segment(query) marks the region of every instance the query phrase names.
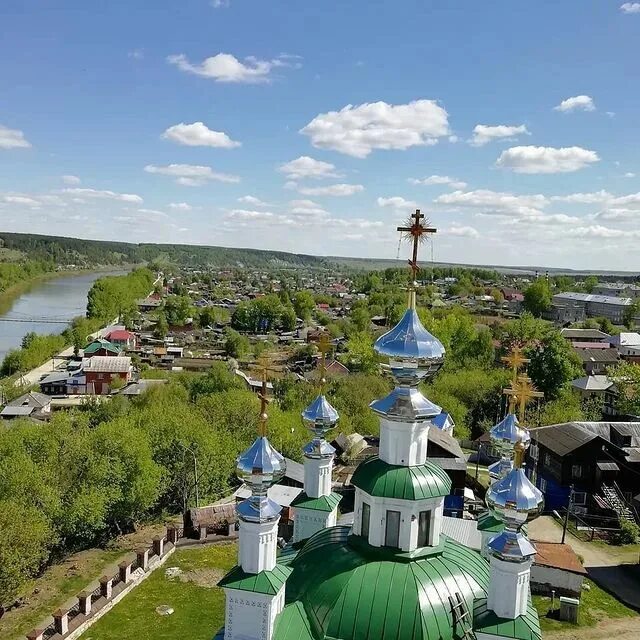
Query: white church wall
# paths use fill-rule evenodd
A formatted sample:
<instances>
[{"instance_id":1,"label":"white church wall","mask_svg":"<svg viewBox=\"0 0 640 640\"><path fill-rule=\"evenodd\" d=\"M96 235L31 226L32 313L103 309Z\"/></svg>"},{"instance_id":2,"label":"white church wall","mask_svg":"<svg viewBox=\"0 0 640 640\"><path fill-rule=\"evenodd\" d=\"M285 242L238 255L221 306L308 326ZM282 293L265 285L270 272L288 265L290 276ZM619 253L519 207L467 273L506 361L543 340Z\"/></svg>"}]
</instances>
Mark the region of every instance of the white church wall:
<instances>
[{"instance_id":1,"label":"white church wall","mask_svg":"<svg viewBox=\"0 0 640 640\"><path fill-rule=\"evenodd\" d=\"M389 464L403 466L413 466L425 464L427 456L428 432L431 425L431 421L409 423L392 421L385 418L380 418L380 431L379 454L380 459Z\"/></svg>"},{"instance_id":2,"label":"white church wall","mask_svg":"<svg viewBox=\"0 0 640 640\"><path fill-rule=\"evenodd\" d=\"M275 596L234 589L225 589L226 603L225 628L224 640L271 640L277 615L283 610L285 598L285 588L284 584Z\"/></svg>"}]
</instances>

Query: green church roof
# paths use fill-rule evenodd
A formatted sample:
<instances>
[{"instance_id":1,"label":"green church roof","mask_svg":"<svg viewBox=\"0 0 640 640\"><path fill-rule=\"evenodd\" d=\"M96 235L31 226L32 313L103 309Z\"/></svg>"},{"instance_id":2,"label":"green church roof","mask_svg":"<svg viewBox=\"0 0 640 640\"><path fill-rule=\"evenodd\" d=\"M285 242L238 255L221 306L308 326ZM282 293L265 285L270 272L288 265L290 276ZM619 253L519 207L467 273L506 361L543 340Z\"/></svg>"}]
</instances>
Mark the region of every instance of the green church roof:
<instances>
[{"instance_id":1,"label":"green church roof","mask_svg":"<svg viewBox=\"0 0 640 640\"><path fill-rule=\"evenodd\" d=\"M366 460L358 466L352 477L352 484L371 496L411 500L417 500L447 496L451 489L451 480L443 469L433 462L428 461L423 465L406 467L391 465L374 456Z\"/></svg>"},{"instance_id":2,"label":"green church roof","mask_svg":"<svg viewBox=\"0 0 640 640\"><path fill-rule=\"evenodd\" d=\"M348 544L350 528L338 526L320 531L310 539L291 562L293 571L287 582L286 592L287 604L277 620L273 640L326 640L454 640L461 635L460 624L455 629L448 597L459 593L469 610L473 610L474 603L485 599L489 582L489 564L480 554L441 535L444 542L440 551L414 560L396 559L383 551L376 558L376 548L368 546L366 553L360 548L364 542L355 546ZM539 640L540 635L517 635L526 628L533 632L530 621L506 621L496 618L498 628L507 630L510 622L515 634L508 637Z\"/></svg>"},{"instance_id":3,"label":"green church roof","mask_svg":"<svg viewBox=\"0 0 640 640\"><path fill-rule=\"evenodd\" d=\"M92 342L83 349L84 355L91 354L96 352L102 349L116 353L121 353L121 348L104 339L97 339Z\"/></svg>"},{"instance_id":4,"label":"green church roof","mask_svg":"<svg viewBox=\"0 0 640 640\"><path fill-rule=\"evenodd\" d=\"M244 572L240 566L236 566L224 577L218 582L218 586L246 591L271 595L276 595L291 573L293 569L277 564L272 571L263 571L257 574L251 574Z\"/></svg>"},{"instance_id":5,"label":"green church roof","mask_svg":"<svg viewBox=\"0 0 640 640\"><path fill-rule=\"evenodd\" d=\"M540 640L541 634L539 619L538 615L530 599L527 612L514 620L500 618L492 611L487 608L486 599L481 599L476 602L473 612L473 625L474 631L478 631L506 638L513 638L519 640Z\"/></svg>"},{"instance_id":6,"label":"green church roof","mask_svg":"<svg viewBox=\"0 0 640 640\"><path fill-rule=\"evenodd\" d=\"M333 511L343 497L333 491L329 496L324 496L317 498L310 498L306 493L302 492L291 502L291 506L297 508L329 512Z\"/></svg>"}]
</instances>

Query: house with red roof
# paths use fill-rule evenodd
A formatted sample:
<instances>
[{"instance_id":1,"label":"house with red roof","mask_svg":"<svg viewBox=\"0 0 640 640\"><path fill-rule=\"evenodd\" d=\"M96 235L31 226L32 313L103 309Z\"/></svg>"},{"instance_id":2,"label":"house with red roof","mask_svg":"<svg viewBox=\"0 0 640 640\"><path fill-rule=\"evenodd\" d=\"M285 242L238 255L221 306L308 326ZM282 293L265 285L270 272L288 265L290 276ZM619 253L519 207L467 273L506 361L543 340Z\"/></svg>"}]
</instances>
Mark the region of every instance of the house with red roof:
<instances>
[{"instance_id":1,"label":"house with red roof","mask_svg":"<svg viewBox=\"0 0 640 640\"><path fill-rule=\"evenodd\" d=\"M135 334L125 329L114 329L106 335L107 340L113 344L120 347L123 350L131 350L137 348L137 339Z\"/></svg>"}]
</instances>

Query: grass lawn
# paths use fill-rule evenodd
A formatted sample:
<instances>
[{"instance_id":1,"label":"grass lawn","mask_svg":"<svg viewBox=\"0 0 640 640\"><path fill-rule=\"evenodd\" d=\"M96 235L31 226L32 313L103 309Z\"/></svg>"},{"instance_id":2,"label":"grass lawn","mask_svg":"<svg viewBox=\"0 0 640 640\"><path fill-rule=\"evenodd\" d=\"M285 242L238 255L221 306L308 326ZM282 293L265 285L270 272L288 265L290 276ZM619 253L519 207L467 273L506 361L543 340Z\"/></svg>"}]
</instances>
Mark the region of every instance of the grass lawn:
<instances>
[{"instance_id":1,"label":"grass lawn","mask_svg":"<svg viewBox=\"0 0 640 640\"><path fill-rule=\"evenodd\" d=\"M81 636L82 640L174 640L181 637L190 640L210 640L224 622L224 593L215 584L237 562L237 543L229 543L194 548L178 549L173 556ZM174 609L174 613L167 616L158 615L156 608L161 605L168 605ZM166 574L167 568L177 568L183 573L170 579Z\"/></svg>"},{"instance_id":2,"label":"grass lawn","mask_svg":"<svg viewBox=\"0 0 640 640\"><path fill-rule=\"evenodd\" d=\"M638 616L634 610L629 608L589 580L584 580L590 587L589 591L583 590L581 598L578 621L578 627L593 627L599 622L611 619ZM551 598L534 595L533 602L540 616L541 627L545 637L553 636L553 632L557 632L577 628L573 624L547 617L551 604ZM559 609L559 601L557 597L555 607Z\"/></svg>"},{"instance_id":3,"label":"grass lawn","mask_svg":"<svg viewBox=\"0 0 640 640\"><path fill-rule=\"evenodd\" d=\"M124 557L131 557L131 551L142 544L148 544L154 536L165 530L163 524L144 526L136 532L117 539L106 549L91 549L74 554L63 561L51 566L39 577L28 584L21 593L27 602L22 606L7 612L0 620L0 639L5 640L24 640L24 636L55 610L63 605L93 581L99 578L110 565L116 564Z\"/></svg>"},{"instance_id":4,"label":"grass lawn","mask_svg":"<svg viewBox=\"0 0 640 640\"><path fill-rule=\"evenodd\" d=\"M480 465L478 467L478 482L487 489L489 485L489 474L488 467ZM467 462L467 473L475 478L476 467L475 463L471 463Z\"/></svg>"}]
</instances>

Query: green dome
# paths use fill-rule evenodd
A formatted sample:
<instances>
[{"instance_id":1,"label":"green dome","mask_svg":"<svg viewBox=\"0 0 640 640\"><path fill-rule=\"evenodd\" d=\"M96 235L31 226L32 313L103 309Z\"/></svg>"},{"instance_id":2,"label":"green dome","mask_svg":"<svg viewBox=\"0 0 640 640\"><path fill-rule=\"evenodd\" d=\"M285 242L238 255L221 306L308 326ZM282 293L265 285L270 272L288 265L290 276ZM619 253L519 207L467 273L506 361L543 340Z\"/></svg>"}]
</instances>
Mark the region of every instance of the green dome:
<instances>
[{"instance_id":1,"label":"green dome","mask_svg":"<svg viewBox=\"0 0 640 640\"><path fill-rule=\"evenodd\" d=\"M460 625L455 630L448 596L459 593L469 610L473 611L474 601L485 598L489 580L489 564L477 553L443 536L439 547L423 549L413 553L370 547L359 536L349 536L350 528L338 526L320 531L309 540L290 564L292 571L286 585L287 606L278 618L274 640L288 640L295 637L300 638L347 640L453 640L459 637Z\"/></svg>"},{"instance_id":2,"label":"green dome","mask_svg":"<svg viewBox=\"0 0 640 640\"><path fill-rule=\"evenodd\" d=\"M399 466L388 464L376 456L372 456L359 465L352 476L352 484L371 496L410 500L417 500L441 497L449 495L451 488L451 480L443 469L429 460L424 465L412 466Z\"/></svg>"}]
</instances>

